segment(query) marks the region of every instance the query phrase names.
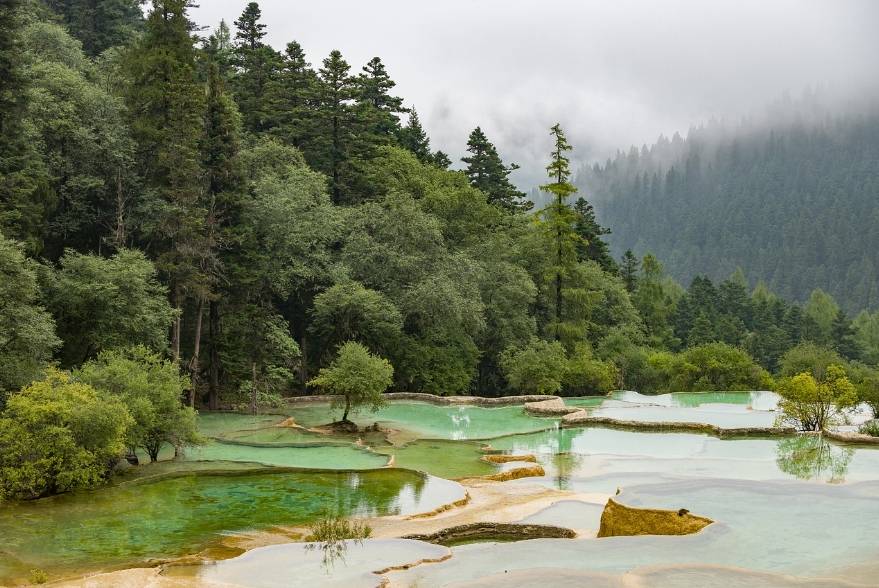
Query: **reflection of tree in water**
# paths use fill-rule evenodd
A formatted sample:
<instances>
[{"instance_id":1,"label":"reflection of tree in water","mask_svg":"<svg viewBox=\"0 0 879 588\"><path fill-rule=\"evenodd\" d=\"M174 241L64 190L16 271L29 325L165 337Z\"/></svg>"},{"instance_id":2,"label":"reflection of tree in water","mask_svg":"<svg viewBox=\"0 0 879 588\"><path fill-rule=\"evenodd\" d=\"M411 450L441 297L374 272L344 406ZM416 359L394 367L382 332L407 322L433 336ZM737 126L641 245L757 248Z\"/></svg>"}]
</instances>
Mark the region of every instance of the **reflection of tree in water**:
<instances>
[{"instance_id":1,"label":"reflection of tree in water","mask_svg":"<svg viewBox=\"0 0 879 588\"><path fill-rule=\"evenodd\" d=\"M555 483L557 487L562 490L567 490L570 488L571 474L577 471L582 461L582 456L572 452L573 439L581 432L570 429L562 429L560 428L547 434L552 436L552 439L548 439L553 449L552 464L555 471Z\"/></svg>"},{"instance_id":2,"label":"reflection of tree in water","mask_svg":"<svg viewBox=\"0 0 879 588\"><path fill-rule=\"evenodd\" d=\"M784 472L804 480L818 480L826 478L828 482L834 483L843 482L850 462L854 453L854 448L834 445L820 435L800 435L795 437L778 440L776 450L776 459L778 467Z\"/></svg>"},{"instance_id":3,"label":"reflection of tree in water","mask_svg":"<svg viewBox=\"0 0 879 588\"><path fill-rule=\"evenodd\" d=\"M351 472L338 476L335 492L335 503L334 508L325 508L326 514L333 516L379 516L397 514L401 511L400 496L410 491L415 501L420 500L427 482L426 476L413 472L391 469L361 473Z\"/></svg>"}]
</instances>

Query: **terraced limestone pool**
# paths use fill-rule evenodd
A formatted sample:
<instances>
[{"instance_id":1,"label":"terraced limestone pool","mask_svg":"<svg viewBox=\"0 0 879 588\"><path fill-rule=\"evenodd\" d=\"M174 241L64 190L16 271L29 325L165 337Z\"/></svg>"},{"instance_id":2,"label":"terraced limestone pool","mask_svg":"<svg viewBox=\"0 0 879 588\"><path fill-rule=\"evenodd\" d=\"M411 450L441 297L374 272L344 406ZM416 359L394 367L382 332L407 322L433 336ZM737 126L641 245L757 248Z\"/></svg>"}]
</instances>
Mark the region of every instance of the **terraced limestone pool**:
<instances>
[{"instance_id":1,"label":"terraced limestone pool","mask_svg":"<svg viewBox=\"0 0 879 588\"><path fill-rule=\"evenodd\" d=\"M879 510L879 449L839 445L816 436L728 439L702 434L622 430L601 426L559 427L559 419L530 416L521 405L492 408L395 401L378 413L355 416L361 426L378 422L382 430L351 435L306 430L335 420L327 403L293 404L273 415L201 414L198 425L211 442L187 453L184 459L134 468L124 474L120 486L0 508L0 582L24 578L32 567L45 569L54 577L201 552L235 556L230 535L305 524L327 514L366 517L423 512L455 502L489 484L503 514L507 495L513 504L527 493L556 492L559 499L524 513L524 522L567 526L581 533L578 539L472 544L445 549L395 538L393 531L403 520L388 520L382 538L348 546L345 564L328 569L300 543L259 549L211 566L174 570L175 580L272 587L296 577L316 586L374 586L381 578L373 573L379 560L392 567L441 554L446 561L383 574L395 586L541 586L620 585L622 573L642 586L782 586L821 576L868 585L879 550L873 529ZM622 391L609 397L566 398L566 404L618 420L708 422L723 427L760 426L776 418L774 394L750 392L646 395ZM618 492L617 499L627 505L690 510L718 521L695 536L594 538L604 501ZM534 454L546 475L499 483L448 480L492 475L499 467L481 459L487 449L510 455ZM459 511L479 520L479 509L491 506L477 499L473 505L455 509L424 524L434 525Z\"/></svg>"},{"instance_id":2,"label":"terraced limestone pool","mask_svg":"<svg viewBox=\"0 0 879 588\"><path fill-rule=\"evenodd\" d=\"M220 544L228 534L264 529L279 525L304 524L324 515L373 516L426 512L464 498L464 491L457 483L400 469L361 472L287 472L269 471L188 475L142 484L128 484L90 492L76 493L14 506L0 507L0 583L24 579L32 568L44 569L54 576L130 565L197 552Z\"/></svg>"}]
</instances>

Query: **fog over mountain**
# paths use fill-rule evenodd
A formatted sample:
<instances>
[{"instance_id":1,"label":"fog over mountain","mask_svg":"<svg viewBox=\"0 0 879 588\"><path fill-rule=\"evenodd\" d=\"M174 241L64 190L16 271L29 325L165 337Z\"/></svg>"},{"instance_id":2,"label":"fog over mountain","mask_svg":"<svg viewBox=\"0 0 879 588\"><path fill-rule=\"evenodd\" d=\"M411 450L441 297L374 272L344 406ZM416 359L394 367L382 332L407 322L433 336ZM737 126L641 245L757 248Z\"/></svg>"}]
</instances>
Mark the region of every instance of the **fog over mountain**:
<instances>
[{"instance_id":1,"label":"fog over mountain","mask_svg":"<svg viewBox=\"0 0 879 588\"><path fill-rule=\"evenodd\" d=\"M417 107L434 145L460 158L469 130L480 124L506 160L522 164L514 179L524 188L541 182L550 123L562 122L576 148L575 156L582 161L605 158L619 148L654 141L660 133L670 134L713 117L736 118L757 111L787 91L795 95L809 87L821 87L829 99L842 102L874 92L879 83L875 57L879 52L879 3L868 0L807 1L787 0L666 1L630 0L611 2L547 0L539 3L517 0L450 0L441 3L343 0L304 3L281 0L260 1L269 41L277 50L293 39L300 41L315 66L336 47L356 70L375 54L382 57L406 102ZM192 12L199 25L212 26L224 18L231 25L246 3L242 0L210 0Z\"/></svg>"}]
</instances>

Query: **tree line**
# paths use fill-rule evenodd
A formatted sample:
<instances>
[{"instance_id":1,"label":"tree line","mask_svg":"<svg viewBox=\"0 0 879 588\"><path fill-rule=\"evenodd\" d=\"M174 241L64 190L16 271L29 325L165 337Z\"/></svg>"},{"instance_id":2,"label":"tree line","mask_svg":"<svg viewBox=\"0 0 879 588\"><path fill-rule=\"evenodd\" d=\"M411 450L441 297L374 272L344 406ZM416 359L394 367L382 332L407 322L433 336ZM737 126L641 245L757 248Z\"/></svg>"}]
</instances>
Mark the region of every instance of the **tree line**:
<instances>
[{"instance_id":1,"label":"tree line","mask_svg":"<svg viewBox=\"0 0 879 588\"><path fill-rule=\"evenodd\" d=\"M613 256L591 204L573 182L569 144L559 123L550 129L545 208L536 211L509 178L516 165L505 162L479 126L470 134L460 170L452 170L449 155L433 150L416 111L393 93L395 85L381 59L373 57L357 74L336 50L314 68L294 40L281 53L266 44L259 6L250 2L231 28L222 23L204 39L187 16L187 0L157 0L143 17L135 0L47 2L14 0L0 7L0 368L0 469L10 466L5 495L31 497L95 483L110 472L115 455L195 443L194 407L254 409L315 387L339 395L346 412L361 403L379 406L384 389L448 394L603 393L615 388L660 391L767 388L787 352L812 344L844 357L855 383L865 391L879 357L879 313L849 320L828 295L817 291L805 306L782 299L760 283L752 290L741 272L717 285L701 275L685 290L667 275L656 256ZM18 466L30 445L47 451L28 478ZM82 429L83 415L100 409L100 427ZM74 464L77 473L48 471L61 462Z\"/></svg>"}]
</instances>

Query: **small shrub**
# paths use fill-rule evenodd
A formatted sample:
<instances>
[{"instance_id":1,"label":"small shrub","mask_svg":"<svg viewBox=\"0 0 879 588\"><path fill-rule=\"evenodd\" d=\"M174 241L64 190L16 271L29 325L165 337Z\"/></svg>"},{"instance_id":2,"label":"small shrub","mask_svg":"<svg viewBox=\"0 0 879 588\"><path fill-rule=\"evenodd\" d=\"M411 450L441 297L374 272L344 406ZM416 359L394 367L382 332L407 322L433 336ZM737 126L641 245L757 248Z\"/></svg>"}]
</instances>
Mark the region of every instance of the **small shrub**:
<instances>
[{"instance_id":1,"label":"small shrub","mask_svg":"<svg viewBox=\"0 0 879 588\"><path fill-rule=\"evenodd\" d=\"M29 577L29 583L34 584L45 584L49 580L48 575L44 570L37 568L30 570Z\"/></svg>"},{"instance_id":2,"label":"small shrub","mask_svg":"<svg viewBox=\"0 0 879 588\"><path fill-rule=\"evenodd\" d=\"M874 419L865 423L859 428L859 432L863 434L869 435L875 437L879 437L879 420Z\"/></svg>"}]
</instances>

